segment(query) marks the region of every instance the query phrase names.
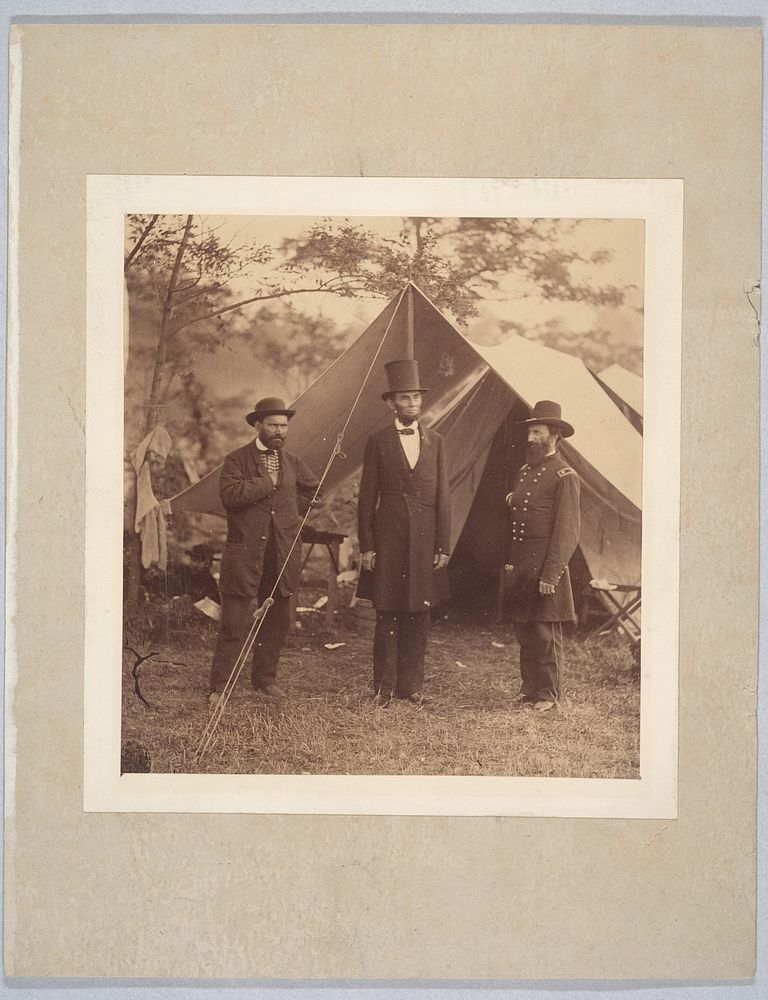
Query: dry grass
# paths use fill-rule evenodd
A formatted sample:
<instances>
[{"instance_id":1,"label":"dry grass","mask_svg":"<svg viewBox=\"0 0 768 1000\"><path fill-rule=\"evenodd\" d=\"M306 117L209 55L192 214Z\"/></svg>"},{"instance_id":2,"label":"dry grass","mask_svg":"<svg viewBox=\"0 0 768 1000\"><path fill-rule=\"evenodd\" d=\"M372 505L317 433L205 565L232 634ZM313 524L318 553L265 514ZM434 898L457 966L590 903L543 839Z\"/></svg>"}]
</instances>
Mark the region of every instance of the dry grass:
<instances>
[{"instance_id":1,"label":"dry grass","mask_svg":"<svg viewBox=\"0 0 768 1000\"><path fill-rule=\"evenodd\" d=\"M207 754L195 761L194 752L207 719L208 672L217 627L187 608L154 607L154 620L132 628L132 646L144 642L142 652L156 651L141 669L141 691L154 708L148 709L135 697L130 669L135 656L125 653L122 738L145 746L152 758L152 772L213 773L493 775L622 778L639 777L639 684L627 648L617 636L594 639L567 638L563 698L559 712L542 716L518 705L517 646L510 627L488 623L455 623L448 619L434 625L428 649L424 706L397 702L385 710L371 704L371 633L356 632L356 620L347 608L339 612L333 635L326 634L320 615L300 615L302 627L290 635L281 662L279 682L289 696L278 702L252 693L244 671ZM328 640L346 643L332 652L322 647Z\"/></svg>"}]
</instances>

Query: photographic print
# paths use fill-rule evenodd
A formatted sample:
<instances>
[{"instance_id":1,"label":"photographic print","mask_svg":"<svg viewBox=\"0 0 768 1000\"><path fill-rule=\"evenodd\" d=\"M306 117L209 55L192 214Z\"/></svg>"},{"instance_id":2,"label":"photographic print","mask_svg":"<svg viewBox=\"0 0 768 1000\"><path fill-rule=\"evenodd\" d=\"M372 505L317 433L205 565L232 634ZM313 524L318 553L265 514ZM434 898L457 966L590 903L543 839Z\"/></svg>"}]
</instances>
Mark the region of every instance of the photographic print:
<instances>
[{"instance_id":1,"label":"photographic print","mask_svg":"<svg viewBox=\"0 0 768 1000\"><path fill-rule=\"evenodd\" d=\"M602 24L28 23L9 33L10 82L6 730L6 974L251 982L611 982L743 979L754 972L758 464L754 457L758 392L761 31L746 25ZM739 392L739 447L714 448ZM726 503L736 523L722 531Z\"/></svg>"},{"instance_id":2,"label":"photographic print","mask_svg":"<svg viewBox=\"0 0 768 1000\"><path fill-rule=\"evenodd\" d=\"M644 574L643 472L653 461L644 434L647 356L670 345L647 327L656 316L647 214L602 215L565 196L568 213L506 214L520 191L487 194L488 182L451 182L461 205L473 183L482 187L494 214L425 214L370 212L308 212L128 211L121 213L121 287L122 365L122 531L119 624L119 725L109 734L116 787L217 775L278 789L281 777L294 776L400 794L416 781L449 793L440 809L462 812L493 788L617 789L614 810L640 781L643 716L653 712L644 632L660 580ZM665 753L663 734L646 750L646 760ZM111 204L110 231L117 233L117 204Z\"/></svg>"}]
</instances>

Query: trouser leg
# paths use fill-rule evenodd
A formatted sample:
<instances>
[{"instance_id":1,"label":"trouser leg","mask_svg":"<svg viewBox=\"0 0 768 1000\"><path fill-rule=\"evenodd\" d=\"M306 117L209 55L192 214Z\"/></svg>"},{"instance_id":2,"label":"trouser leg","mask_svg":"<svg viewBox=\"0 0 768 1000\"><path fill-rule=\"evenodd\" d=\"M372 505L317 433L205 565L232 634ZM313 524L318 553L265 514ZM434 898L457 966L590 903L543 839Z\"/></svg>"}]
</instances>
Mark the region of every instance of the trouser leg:
<instances>
[{"instance_id":1,"label":"trouser leg","mask_svg":"<svg viewBox=\"0 0 768 1000\"><path fill-rule=\"evenodd\" d=\"M514 622L514 628L519 647L519 665L521 681L521 687L520 692L524 701L533 701L534 688L532 663L533 659L532 652L533 643L532 630L532 623L526 622Z\"/></svg>"},{"instance_id":2,"label":"trouser leg","mask_svg":"<svg viewBox=\"0 0 768 1000\"><path fill-rule=\"evenodd\" d=\"M408 697L422 692L424 676L424 663L428 634L431 620L430 613L427 611L400 615L400 626L398 638L398 653L396 694L401 697Z\"/></svg>"},{"instance_id":3,"label":"trouser leg","mask_svg":"<svg viewBox=\"0 0 768 1000\"><path fill-rule=\"evenodd\" d=\"M240 652L251 621L251 598L221 594L221 612L218 636L212 663L210 686L211 692L222 692L225 686Z\"/></svg>"},{"instance_id":4,"label":"trouser leg","mask_svg":"<svg viewBox=\"0 0 768 1000\"><path fill-rule=\"evenodd\" d=\"M275 682L279 660L284 642L290 627L291 610L289 598L276 593L274 603L269 609L262 623L254 648L251 684L256 688L264 688Z\"/></svg>"},{"instance_id":5,"label":"trouser leg","mask_svg":"<svg viewBox=\"0 0 768 1000\"><path fill-rule=\"evenodd\" d=\"M399 616L395 613L383 611L377 611L373 648L373 660L374 692L390 698L394 692L397 676L398 634L400 625Z\"/></svg>"},{"instance_id":6,"label":"trouser leg","mask_svg":"<svg viewBox=\"0 0 768 1000\"><path fill-rule=\"evenodd\" d=\"M552 622L532 621L523 623L515 623L515 630L520 647L520 667L524 700L534 702L539 700L558 701L560 689L560 670L563 658L562 622Z\"/></svg>"},{"instance_id":7,"label":"trouser leg","mask_svg":"<svg viewBox=\"0 0 768 1000\"><path fill-rule=\"evenodd\" d=\"M275 682L282 648L290 627L291 614L290 599L281 593L279 585L274 595L274 603L267 612L262 622L254 647L251 680L254 688L264 688ZM274 536L271 535L266 548L263 569L258 596L259 607L269 597L276 583L278 570Z\"/></svg>"}]
</instances>

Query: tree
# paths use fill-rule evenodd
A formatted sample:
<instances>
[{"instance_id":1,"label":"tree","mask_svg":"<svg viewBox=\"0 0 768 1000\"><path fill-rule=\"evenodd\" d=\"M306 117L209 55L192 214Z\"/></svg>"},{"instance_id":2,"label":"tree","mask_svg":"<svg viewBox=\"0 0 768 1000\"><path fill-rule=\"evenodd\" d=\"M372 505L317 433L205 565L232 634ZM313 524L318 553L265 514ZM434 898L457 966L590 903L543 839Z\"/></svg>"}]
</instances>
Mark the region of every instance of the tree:
<instances>
[{"instance_id":1,"label":"tree","mask_svg":"<svg viewBox=\"0 0 768 1000\"><path fill-rule=\"evenodd\" d=\"M478 304L492 298L527 298L536 296L547 302L553 300L590 303L599 306L619 306L628 287L603 286L579 276L579 269L595 271L612 258L608 249L586 254L578 250L580 220L468 218L453 219L405 217L398 239L387 239L361 226L326 219L313 225L304 238L283 241L282 250L286 256L285 271L294 274L308 274L323 269L335 271L345 282L334 287L336 294L351 296L365 293L391 299L409 279L418 284L439 309L450 312L461 326L478 313Z\"/></svg>"},{"instance_id":2,"label":"tree","mask_svg":"<svg viewBox=\"0 0 768 1000\"><path fill-rule=\"evenodd\" d=\"M239 275L251 268L268 262L273 254L271 248L257 245L237 246L222 243L214 229L207 226L206 221L189 214L185 217L129 215L127 228L128 246L124 266L130 294L132 279L142 281L152 295L156 312L155 341L143 433L148 433L156 424L174 378L179 372L179 339L182 332L194 324L207 323L208 337L225 339L228 325L219 318L251 302L284 294L281 290L266 287L246 301L232 302L231 283Z\"/></svg>"},{"instance_id":3,"label":"tree","mask_svg":"<svg viewBox=\"0 0 768 1000\"><path fill-rule=\"evenodd\" d=\"M145 434L156 424L174 378L182 371L180 342L190 340L192 328L213 346L224 343L249 306L315 291L347 297L369 296L390 298L410 279L420 286L439 308L450 312L461 325L475 314L482 298L505 295L616 305L623 301L624 290L613 286L601 287L578 278L579 265L598 267L611 257L606 250L586 256L573 247L579 220L556 220L404 218L397 238L387 238L371 229L342 220L324 219L313 224L304 236L283 240L279 247L220 239L222 226L198 216L129 215L125 267L129 285L139 274L154 295L156 313L154 360L146 404Z\"/></svg>"}]
</instances>

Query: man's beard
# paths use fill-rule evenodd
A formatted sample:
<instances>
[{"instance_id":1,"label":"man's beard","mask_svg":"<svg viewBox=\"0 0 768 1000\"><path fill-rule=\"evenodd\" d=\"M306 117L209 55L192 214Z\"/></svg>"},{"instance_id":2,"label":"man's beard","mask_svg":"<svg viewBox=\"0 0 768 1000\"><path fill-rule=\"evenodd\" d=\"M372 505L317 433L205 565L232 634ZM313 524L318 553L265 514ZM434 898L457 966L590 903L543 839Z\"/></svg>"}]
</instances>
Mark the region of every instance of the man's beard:
<instances>
[{"instance_id":1,"label":"man's beard","mask_svg":"<svg viewBox=\"0 0 768 1000\"><path fill-rule=\"evenodd\" d=\"M261 442L267 449L275 451L280 450L284 443L284 439L278 435L266 438L260 435Z\"/></svg>"},{"instance_id":2,"label":"man's beard","mask_svg":"<svg viewBox=\"0 0 768 1000\"><path fill-rule=\"evenodd\" d=\"M531 466L536 466L542 463L548 455L549 444L533 442L528 442L526 450L526 462Z\"/></svg>"}]
</instances>

